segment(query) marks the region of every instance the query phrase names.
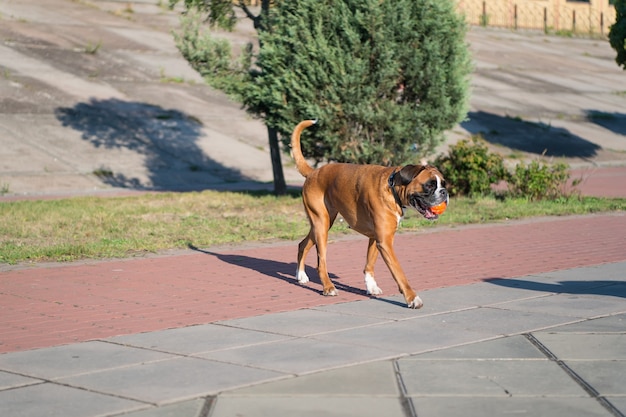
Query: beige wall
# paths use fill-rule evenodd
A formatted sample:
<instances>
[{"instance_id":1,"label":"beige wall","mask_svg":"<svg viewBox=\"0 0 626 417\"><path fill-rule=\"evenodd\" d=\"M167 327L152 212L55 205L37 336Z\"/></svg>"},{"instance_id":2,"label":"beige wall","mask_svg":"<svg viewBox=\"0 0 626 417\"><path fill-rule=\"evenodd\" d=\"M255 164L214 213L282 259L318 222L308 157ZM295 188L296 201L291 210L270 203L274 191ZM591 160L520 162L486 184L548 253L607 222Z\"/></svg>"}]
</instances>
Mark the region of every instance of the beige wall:
<instances>
[{"instance_id":1,"label":"beige wall","mask_svg":"<svg viewBox=\"0 0 626 417\"><path fill-rule=\"evenodd\" d=\"M560 0L457 0L458 9L466 15L467 22L472 25L486 24L490 26L513 28L526 29L537 29L542 30L600 34L607 35L610 25L615 22L615 8L609 4L609 0L591 0L587 2ZM483 19L483 9L487 15ZM515 19L515 12L517 8L517 19Z\"/></svg>"}]
</instances>

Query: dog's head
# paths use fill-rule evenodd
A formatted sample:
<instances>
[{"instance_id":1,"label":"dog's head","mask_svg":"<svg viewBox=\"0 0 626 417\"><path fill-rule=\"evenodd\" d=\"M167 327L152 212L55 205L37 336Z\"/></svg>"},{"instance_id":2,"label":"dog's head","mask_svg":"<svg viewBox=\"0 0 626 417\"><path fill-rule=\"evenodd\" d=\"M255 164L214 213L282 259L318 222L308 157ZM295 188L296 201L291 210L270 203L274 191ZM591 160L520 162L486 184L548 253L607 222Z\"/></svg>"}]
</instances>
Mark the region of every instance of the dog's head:
<instances>
[{"instance_id":1,"label":"dog's head","mask_svg":"<svg viewBox=\"0 0 626 417\"><path fill-rule=\"evenodd\" d=\"M430 208L449 201L448 193L445 187L446 183L444 178L437 168L429 165L406 165L401 170L396 172L393 177L392 185L402 187L398 194L404 206L410 206L414 208L427 219L434 220L438 218L438 215L432 212Z\"/></svg>"}]
</instances>

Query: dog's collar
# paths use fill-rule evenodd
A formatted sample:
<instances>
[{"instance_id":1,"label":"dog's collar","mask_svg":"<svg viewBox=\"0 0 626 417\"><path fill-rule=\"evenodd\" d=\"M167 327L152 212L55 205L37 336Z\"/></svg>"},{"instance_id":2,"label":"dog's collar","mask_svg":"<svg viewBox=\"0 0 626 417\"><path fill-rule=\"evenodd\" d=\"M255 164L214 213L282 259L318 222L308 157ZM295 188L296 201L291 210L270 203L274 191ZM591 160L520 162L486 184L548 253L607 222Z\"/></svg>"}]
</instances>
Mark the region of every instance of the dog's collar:
<instances>
[{"instance_id":1,"label":"dog's collar","mask_svg":"<svg viewBox=\"0 0 626 417\"><path fill-rule=\"evenodd\" d=\"M395 183L394 185L395 175L399 172L394 170L391 174L388 179L388 184L391 190L395 200L402 210L404 211L405 206L403 205L399 196L396 190L395 189Z\"/></svg>"}]
</instances>

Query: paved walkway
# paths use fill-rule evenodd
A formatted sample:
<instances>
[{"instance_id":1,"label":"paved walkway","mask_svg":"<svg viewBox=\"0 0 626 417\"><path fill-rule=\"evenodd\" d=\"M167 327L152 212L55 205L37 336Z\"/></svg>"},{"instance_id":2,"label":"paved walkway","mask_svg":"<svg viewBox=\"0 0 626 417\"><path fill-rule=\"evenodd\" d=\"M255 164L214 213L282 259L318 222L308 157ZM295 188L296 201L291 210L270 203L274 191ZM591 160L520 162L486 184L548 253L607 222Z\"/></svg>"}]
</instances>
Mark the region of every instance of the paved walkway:
<instances>
[{"instance_id":1,"label":"paved walkway","mask_svg":"<svg viewBox=\"0 0 626 417\"><path fill-rule=\"evenodd\" d=\"M537 219L400 234L396 240L397 254L426 305L419 311L406 309L385 266L379 261L377 278L386 295L376 299L364 295L362 277L366 239L352 236L331 243L329 265L340 294L331 298L321 297L319 281L301 287L294 281L296 242L194 251L131 260L0 268L0 408L3 416L130 416L134 417L327 416L477 416L513 414L563 416L624 416L626 412L626 212L608 214ZM266 186L271 174L260 125L223 96L197 84L163 82L170 76L200 81L175 51L168 31L175 21L154 2L95 1L96 8L62 0L50 0L53 7L28 0L3 2L0 35L12 41L0 44L0 57L8 75L0 80L1 186L8 184L12 196L116 191L134 189L219 188L236 186ZM531 157L543 153L566 156L582 178L583 195L626 197L626 170L624 160L624 95L615 89L622 77L605 42L476 29L469 34L476 63L470 118L456 134L482 133L490 143ZM92 56L79 51L101 39L102 49ZM289 167L288 180L302 181ZM110 177L93 174L110 170Z\"/></svg>"},{"instance_id":2,"label":"paved walkway","mask_svg":"<svg viewBox=\"0 0 626 417\"><path fill-rule=\"evenodd\" d=\"M1 272L0 375L0 405L8 416L175 416L179 417L276 416L474 416L514 414L564 416L623 416L626 412L626 281L626 212L610 214L547 218L399 234L395 242L399 258L426 304L420 311L406 308L382 262L378 266L378 282L387 295L376 299L364 295L361 270L367 241L353 236L330 244L330 267L340 293L337 297L321 297L319 281L300 287L293 278L296 243L189 252L143 259L15 268Z\"/></svg>"},{"instance_id":3,"label":"paved walkway","mask_svg":"<svg viewBox=\"0 0 626 417\"><path fill-rule=\"evenodd\" d=\"M330 244L329 266L341 295L335 298L326 298L319 295L322 286L317 281L303 287L294 281L297 242L241 249L237 248L185 253L179 255L128 260L49 265L3 272L0 299L2 318L0 325L0 353L64 344L139 332L171 328L365 299L362 271L364 265L367 240L356 236ZM519 277L524 275L626 260L626 213L590 216L536 219L491 225L460 227L417 233L399 234L396 239L396 251L416 290L428 289L481 282L487 279ZM377 267L379 284L386 294L396 294L397 289L384 263L379 259ZM308 264L315 265L315 254L311 253ZM309 275L315 277L316 273L313 269Z\"/></svg>"},{"instance_id":4,"label":"paved walkway","mask_svg":"<svg viewBox=\"0 0 626 417\"><path fill-rule=\"evenodd\" d=\"M595 228L607 220L623 231L625 215L618 215L459 230L400 239L403 260L420 287L479 281L475 283L427 290L420 293L426 304L422 310L407 310L398 294L369 300L356 291L351 275L343 275L344 267L333 267L344 290L337 298L325 298L314 292L287 282L286 262L258 258L266 249L235 250L228 255L188 255L151 263L133 261L91 266L93 272L122 269L137 275L137 268L145 270L137 278L117 282L116 289L143 294L152 306L136 305L137 310L161 312L144 320L144 331L161 326L180 326L187 307L187 320L204 324L118 336L104 336L80 343L0 354L0 405L7 416L175 416L179 417L276 416L475 416L516 414L562 416L623 416L626 411L626 296L624 242L623 237L607 243L605 249L615 254L601 258L598 251L583 249L596 247L602 239L589 239ZM577 239L568 235L567 241L585 241L563 249L572 264L607 262L621 257L619 262L526 275L519 275L528 261L527 271L552 270L567 264L556 256L541 256L541 252L555 252L544 239L554 223L571 228L587 223ZM106 310L123 307L125 296L113 296L109 303L91 306L91 315L77 307L83 316L82 334L89 335L88 323L111 315L111 322L122 321L125 313ZM172 279L165 289L166 276L187 275L187 265L205 262L204 284ZM457 245L440 254L435 250L426 265L421 250L425 241L455 240ZM204 300L207 284L222 280L241 282L248 278L248 285L218 285L219 296ZM355 245L352 241L334 243L333 259L343 259ZM40 334L57 333L61 319L44 320L38 325ZM49 311L22 315L22 326L27 327ZM232 311L238 305L240 318L211 321ZM257 314L261 310L270 311L273 297L284 312ZM66 286L57 278L66 293L75 289L78 300L82 285ZM210 306L202 315L193 308L203 301ZM42 281L55 271L41 268ZM77 270L60 267L69 279ZM533 246L524 230L542 244ZM129 334L138 318L129 316ZM31 302L27 297L21 301L25 311ZM274 247L273 256L288 251ZM158 291L171 294L169 298L155 295ZM26 287L35 283L23 275ZM155 285L140 276L154 277ZM211 317L209 310L225 311ZM215 261L220 268L208 268Z\"/></svg>"}]
</instances>

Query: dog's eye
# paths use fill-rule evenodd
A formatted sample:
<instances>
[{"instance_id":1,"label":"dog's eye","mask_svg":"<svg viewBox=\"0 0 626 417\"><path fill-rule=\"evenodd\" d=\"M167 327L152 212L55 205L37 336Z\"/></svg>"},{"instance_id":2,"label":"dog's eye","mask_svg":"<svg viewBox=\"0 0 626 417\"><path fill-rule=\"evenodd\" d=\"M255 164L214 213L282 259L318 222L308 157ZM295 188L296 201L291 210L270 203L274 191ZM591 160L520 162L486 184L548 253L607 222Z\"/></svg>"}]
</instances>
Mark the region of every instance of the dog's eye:
<instances>
[{"instance_id":1,"label":"dog's eye","mask_svg":"<svg viewBox=\"0 0 626 417\"><path fill-rule=\"evenodd\" d=\"M436 181L434 180L430 180L424 185L425 191L430 192L434 191L437 187Z\"/></svg>"}]
</instances>

